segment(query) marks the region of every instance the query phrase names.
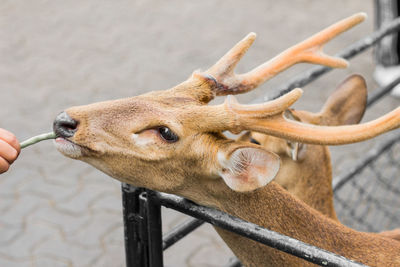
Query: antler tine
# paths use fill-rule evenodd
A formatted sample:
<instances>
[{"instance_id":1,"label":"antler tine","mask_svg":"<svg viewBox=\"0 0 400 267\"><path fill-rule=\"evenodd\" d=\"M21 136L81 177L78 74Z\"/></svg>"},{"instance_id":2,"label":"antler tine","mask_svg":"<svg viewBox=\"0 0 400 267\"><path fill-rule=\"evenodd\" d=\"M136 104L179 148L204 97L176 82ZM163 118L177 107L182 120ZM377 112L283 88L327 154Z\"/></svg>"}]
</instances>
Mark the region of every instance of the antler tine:
<instances>
[{"instance_id":1,"label":"antler tine","mask_svg":"<svg viewBox=\"0 0 400 267\"><path fill-rule=\"evenodd\" d=\"M286 50L274 58L263 64L244 74L234 75L233 69L255 39L255 34L250 34L240 42L223 57L212 67L202 74L207 80L211 76L216 84L214 91L218 95L238 94L247 92L255 88L284 70L297 63L304 62L324 65L335 68L342 68L347 67L348 63L343 59L327 55L322 52L323 45L333 38L363 21L367 15L363 13L358 13L335 24L325 29L306 40Z\"/></svg>"},{"instance_id":2,"label":"antler tine","mask_svg":"<svg viewBox=\"0 0 400 267\"><path fill-rule=\"evenodd\" d=\"M225 100L224 104L227 109L232 110L237 114L241 116L250 116L253 118L263 118L272 116L283 112L289 108L293 104L302 96L304 90L297 88L288 93L276 99L262 104L244 105L239 104L234 96L230 95Z\"/></svg>"},{"instance_id":3,"label":"antler tine","mask_svg":"<svg viewBox=\"0 0 400 267\"><path fill-rule=\"evenodd\" d=\"M219 76L228 74L232 74L233 71L237 64L247 51L254 41L256 37L256 33L252 32L240 41L232 48L215 64L210 68L207 72L214 74L215 76Z\"/></svg>"}]
</instances>

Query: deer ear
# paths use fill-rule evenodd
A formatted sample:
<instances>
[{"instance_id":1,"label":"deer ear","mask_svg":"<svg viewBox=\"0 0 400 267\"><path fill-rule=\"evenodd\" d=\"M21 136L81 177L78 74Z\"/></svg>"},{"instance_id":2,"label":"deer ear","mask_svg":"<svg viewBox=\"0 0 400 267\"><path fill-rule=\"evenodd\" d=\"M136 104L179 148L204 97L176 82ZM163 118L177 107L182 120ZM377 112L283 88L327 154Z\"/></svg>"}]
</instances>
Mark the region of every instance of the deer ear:
<instances>
[{"instance_id":1,"label":"deer ear","mask_svg":"<svg viewBox=\"0 0 400 267\"><path fill-rule=\"evenodd\" d=\"M242 192L251 191L266 185L277 175L280 165L280 158L275 154L262 149L251 146L242 146L240 147L236 147L228 152L222 151L218 151L218 160L222 168L220 169L219 174L228 186L235 191Z\"/></svg>"},{"instance_id":2,"label":"deer ear","mask_svg":"<svg viewBox=\"0 0 400 267\"><path fill-rule=\"evenodd\" d=\"M326 102L320 113L321 117L321 125L328 125L332 126L341 125L356 124L360 122L365 112L367 101L367 90L366 83L363 77L359 75L352 75L342 82L331 95Z\"/></svg>"}]
</instances>

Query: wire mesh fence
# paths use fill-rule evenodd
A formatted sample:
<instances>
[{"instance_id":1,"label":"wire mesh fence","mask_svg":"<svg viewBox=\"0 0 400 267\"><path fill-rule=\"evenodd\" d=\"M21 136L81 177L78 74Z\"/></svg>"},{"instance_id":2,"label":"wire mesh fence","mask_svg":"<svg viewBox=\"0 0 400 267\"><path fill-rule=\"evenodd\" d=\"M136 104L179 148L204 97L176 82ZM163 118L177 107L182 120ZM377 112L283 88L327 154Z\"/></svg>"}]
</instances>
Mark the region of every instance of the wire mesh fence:
<instances>
[{"instance_id":1,"label":"wire mesh fence","mask_svg":"<svg viewBox=\"0 0 400 267\"><path fill-rule=\"evenodd\" d=\"M400 226L400 163L397 158L400 154L400 134L396 137L391 139L382 145L376 150L371 152L369 156L359 162L358 167L350 171L338 179L346 181L339 186L336 185L334 194L335 198L335 208L342 223L352 228L362 231L376 232L386 230L391 230Z\"/></svg>"}]
</instances>

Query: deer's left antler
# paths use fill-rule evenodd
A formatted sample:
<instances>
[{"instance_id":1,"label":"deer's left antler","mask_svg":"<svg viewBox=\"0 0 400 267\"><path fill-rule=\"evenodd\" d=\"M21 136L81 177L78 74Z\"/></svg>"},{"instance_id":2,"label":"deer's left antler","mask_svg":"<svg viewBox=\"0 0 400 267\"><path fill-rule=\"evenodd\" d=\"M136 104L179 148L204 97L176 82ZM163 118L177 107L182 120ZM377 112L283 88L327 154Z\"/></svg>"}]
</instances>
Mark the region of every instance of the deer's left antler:
<instances>
[{"instance_id":1,"label":"deer's left antler","mask_svg":"<svg viewBox=\"0 0 400 267\"><path fill-rule=\"evenodd\" d=\"M200 75L214 83L212 87L213 95L221 95L240 94L251 90L293 65L302 62L325 65L334 68L344 68L348 66L347 60L327 55L322 51L323 45L341 33L349 29L363 21L367 16L363 13L358 13L334 24L302 42L286 50L272 59L244 74L235 74L234 69L239 61L243 56L254 41L256 36L255 33L251 33L238 43L213 66L204 72L196 73L193 75Z\"/></svg>"},{"instance_id":2,"label":"deer's left antler","mask_svg":"<svg viewBox=\"0 0 400 267\"><path fill-rule=\"evenodd\" d=\"M197 115L200 117L195 120L199 122L199 128L204 131L215 132L219 132L227 130L236 133L246 130L259 132L297 142L312 144L327 145L339 145L359 142L370 139L383 133L400 127L400 107L375 120L362 124L338 126L319 126L292 120L285 117L285 111L296 101L302 96L302 90L298 88L276 99L262 104L246 105L239 104L233 96L228 96L223 105L209 106L200 106Z\"/></svg>"}]
</instances>

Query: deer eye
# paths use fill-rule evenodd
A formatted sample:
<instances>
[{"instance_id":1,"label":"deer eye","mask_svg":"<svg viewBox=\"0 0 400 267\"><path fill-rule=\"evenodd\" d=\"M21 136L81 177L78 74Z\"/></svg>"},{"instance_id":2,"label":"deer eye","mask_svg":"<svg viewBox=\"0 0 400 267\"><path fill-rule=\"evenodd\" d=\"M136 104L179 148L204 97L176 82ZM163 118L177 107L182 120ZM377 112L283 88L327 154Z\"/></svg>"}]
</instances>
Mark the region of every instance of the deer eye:
<instances>
[{"instance_id":1,"label":"deer eye","mask_svg":"<svg viewBox=\"0 0 400 267\"><path fill-rule=\"evenodd\" d=\"M173 131L168 128L164 126L158 128L159 133L164 140L171 143L176 142L177 142L179 138L178 137Z\"/></svg>"}]
</instances>

